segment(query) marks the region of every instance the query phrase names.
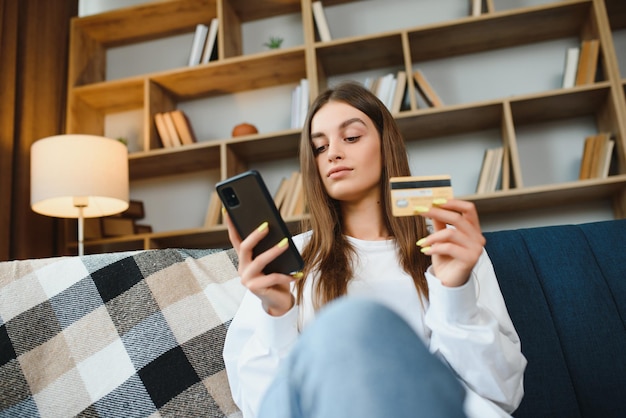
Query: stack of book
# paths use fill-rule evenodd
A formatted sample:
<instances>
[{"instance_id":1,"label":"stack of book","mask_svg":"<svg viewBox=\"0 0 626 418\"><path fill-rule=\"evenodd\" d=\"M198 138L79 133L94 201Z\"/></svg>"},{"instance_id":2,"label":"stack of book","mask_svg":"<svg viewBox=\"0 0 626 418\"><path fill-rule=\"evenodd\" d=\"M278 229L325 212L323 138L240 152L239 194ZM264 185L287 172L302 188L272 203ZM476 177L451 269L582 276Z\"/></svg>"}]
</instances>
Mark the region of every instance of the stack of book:
<instances>
[{"instance_id":1,"label":"stack of book","mask_svg":"<svg viewBox=\"0 0 626 418\"><path fill-rule=\"evenodd\" d=\"M208 62L216 57L216 44L219 22L218 18L213 18L209 25L203 24L198 24L195 31L189 56L188 65L192 66Z\"/></svg>"},{"instance_id":2,"label":"stack of book","mask_svg":"<svg viewBox=\"0 0 626 418\"><path fill-rule=\"evenodd\" d=\"M374 93L388 109L392 114L396 114L408 107L408 102L407 75L405 71L401 70L395 74L389 73L380 77L369 77L363 82L364 86Z\"/></svg>"},{"instance_id":3,"label":"stack of book","mask_svg":"<svg viewBox=\"0 0 626 418\"><path fill-rule=\"evenodd\" d=\"M288 177L282 179L280 184L274 197L275 204L283 218L287 218L301 215L306 212L306 205L303 188L302 177L301 173L299 171L295 171Z\"/></svg>"},{"instance_id":4,"label":"stack of book","mask_svg":"<svg viewBox=\"0 0 626 418\"><path fill-rule=\"evenodd\" d=\"M288 177L282 178L274 198L274 202L282 217L287 218L298 216L306 213L306 203L304 198L302 178L300 171L295 171ZM204 227L212 227L218 225L223 222L221 215L222 203L216 190L211 193L205 218Z\"/></svg>"},{"instance_id":5,"label":"stack of book","mask_svg":"<svg viewBox=\"0 0 626 418\"><path fill-rule=\"evenodd\" d=\"M593 83L596 78L599 54L599 39L582 40L580 47L572 47L567 49L566 53L565 66L562 83L562 87L566 88Z\"/></svg>"},{"instance_id":6,"label":"stack of book","mask_svg":"<svg viewBox=\"0 0 626 418\"><path fill-rule=\"evenodd\" d=\"M145 217L144 206L142 201L134 200L129 201L129 208L125 211L116 215L99 218L89 218L85 219L84 228L84 239L99 239L103 238L129 235L152 232L152 227L149 225L136 223Z\"/></svg>"},{"instance_id":7,"label":"stack of book","mask_svg":"<svg viewBox=\"0 0 626 418\"><path fill-rule=\"evenodd\" d=\"M600 133L598 134L589 136L585 139L579 175L579 180L598 178L605 178L609 175L613 153L614 143L610 133Z\"/></svg>"},{"instance_id":8,"label":"stack of book","mask_svg":"<svg viewBox=\"0 0 626 418\"><path fill-rule=\"evenodd\" d=\"M494 148L486 149L483 158L483 160L476 189L476 194L488 193L496 191L498 186L499 181L501 178L503 165L506 155L504 147L496 147Z\"/></svg>"},{"instance_id":9,"label":"stack of book","mask_svg":"<svg viewBox=\"0 0 626 418\"><path fill-rule=\"evenodd\" d=\"M292 93L291 124L291 128L296 129L302 128L308 112L310 96L308 79L301 79L299 84L293 89Z\"/></svg>"},{"instance_id":10,"label":"stack of book","mask_svg":"<svg viewBox=\"0 0 626 418\"><path fill-rule=\"evenodd\" d=\"M164 148L174 147L191 144L196 142L196 138L188 118L182 110L175 110L173 111L156 113L154 117L156 128Z\"/></svg>"}]
</instances>

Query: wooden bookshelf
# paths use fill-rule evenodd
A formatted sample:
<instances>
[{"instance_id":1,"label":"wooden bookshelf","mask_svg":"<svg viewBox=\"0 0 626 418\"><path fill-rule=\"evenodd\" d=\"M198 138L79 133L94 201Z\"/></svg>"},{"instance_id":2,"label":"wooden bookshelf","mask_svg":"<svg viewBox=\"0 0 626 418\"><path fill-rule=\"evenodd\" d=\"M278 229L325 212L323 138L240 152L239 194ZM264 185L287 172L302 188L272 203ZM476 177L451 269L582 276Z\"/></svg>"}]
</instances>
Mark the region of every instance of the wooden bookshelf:
<instances>
[{"instance_id":1,"label":"wooden bookshelf","mask_svg":"<svg viewBox=\"0 0 626 418\"><path fill-rule=\"evenodd\" d=\"M626 4L621 0L574 0L554 1L544 5L497 11L489 0L483 14L361 36L349 36L326 42L316 42L310 0L161 0L72 20L68 72L69 84L66 127L68 133L103 134L105 115L126 110L142 110L144 130L140 151L129 155L131 180L142 180L212 169L219 170L221 179L242 171L254 162L271 161L297 157L300 131L291 129L233 138L201 138L193 144L175 148L163 148L153 123L155 113L174 110L184 101L234 94L262 88L296 84L302 78L309 78L311 99L327 86L329 78L366 70L393 68L411 73L417 63L567 38L600 39L600 65L598 82L587 85L432 108L418 108L415 98L411 97L410 108L399 113L396 119L407 141L418 143L422 140L491 129L503 131L502 140L511 150L512 189L483 194L461 196L476 203L481 213L514 212L527 209L538 209L584 201L612 200L615 217L626 217L626 80L621 79L610 31L626 28ZM577 117L592 117L600 131L609 131L615 135L617 163L608 178L524 187L517 150L516 127ZM106 53L109 48L193 32L197 24L207 22L219 18L218 59L205 64L149 73L106 82ZM216 226L97 240L85 243L89 251L96 252L163 247L223 247L229 245L224 226ZM304 45L246 55L242 53L242 23L300 13L304 35ZM349 0L323 1L324 7L353 2ZM298 219L288 222L295 232L299 223ZM75 250L76 242L67 242L68 252Z\"/></svg>"}]
</instances>

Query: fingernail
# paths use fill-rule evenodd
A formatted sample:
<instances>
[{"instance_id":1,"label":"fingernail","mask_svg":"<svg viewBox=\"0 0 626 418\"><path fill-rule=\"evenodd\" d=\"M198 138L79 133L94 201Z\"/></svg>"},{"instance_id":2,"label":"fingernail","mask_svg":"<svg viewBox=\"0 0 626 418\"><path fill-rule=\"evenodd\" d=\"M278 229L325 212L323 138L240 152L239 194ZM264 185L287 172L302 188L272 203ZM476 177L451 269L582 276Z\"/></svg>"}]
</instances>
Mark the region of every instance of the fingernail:
<instances>
[{"instance_id":1,"label":"fingernail","mask_svg":"<svg viewBox=\"0 0 626 418\"><path fill-rule=\"evenodd\" d=\"M227 215L225 214L227 213L225 207L222 206L221 209L221 211L223 215Z\"/></svg>"},{"instance_id":2,"label":"fingernail","mask_svg":"<svg viewBox=\"0 0 626 418\"><path fill-rule=\"evenodd\" d=\"M447 199L443 198L437 198L432 201L433 205L443 205L443 204L447 203Z\"/></svg>"},{"instance_id":3,"label":"fingernail","mask_svg":"<svg viewBox=\"0 0 626 418\"><path fill-rule=\"evenodd\" d=\"M423 238L419 240L416 243L416 245L421 247L422 246L423 246L426 240L426 238Z\"/></svg>"},{"instance_id":4,"label":"fingernail","mask_svg":"<svg viewBox=\"0 0 626 418\"><path fill-rule=\"evenodd\" d=\"M424 213L429 211L429 208L425 206L416 206L413 208L414 212L420 213Z\"/></svg>"},{"instance_id":5,"label":"fingernail","mask_svg":"<svg viewBox=\"0 0 626 418\"><path fill-rule=\"evenodd\" d=\"M281 248L285 247L288 243L288 239L289 238L285 237L276 245L280 248Z\"/></svg>"},{"instance_id":6,"label":"fingernail","mask_svg":"<svg viewBox=\"0 0 626 418\"><path fill-rule=\"evenodd\" d=\"M262 223L257 229L258 232L261 232L268 228L268 222L266 221Z\"/></svg>"},{"instance_id":7,"label":"fingernail","mask_svg":"<svg viewBox=\"0 0 626 418\"><path fill-rule=\"evenodd\" d=\"M290 275L296 279L301 279L304 275L302 271L298 271L290 274Z\"/></svg>"},{"instance_id":8,"label":"fingernail","mask_svg":"<svg viewBox=\"0 0 626 418\"><path fill-rule=\"evenodd\" d=\"M425 254L428 254L429 250L430 252L431 247L429 246L425 246L420 249L421 252Z\"/></svg>"}]
</instances>

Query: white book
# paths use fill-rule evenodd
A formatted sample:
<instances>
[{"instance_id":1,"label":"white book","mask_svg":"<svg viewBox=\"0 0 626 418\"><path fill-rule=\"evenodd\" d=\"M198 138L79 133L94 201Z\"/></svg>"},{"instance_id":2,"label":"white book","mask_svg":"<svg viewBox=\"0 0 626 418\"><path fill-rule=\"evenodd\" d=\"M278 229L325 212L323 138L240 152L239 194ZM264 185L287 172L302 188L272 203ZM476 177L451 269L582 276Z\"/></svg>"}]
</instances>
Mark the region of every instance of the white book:
<instances>
[{"instance_id":1,"label":"white book","mask_svg":"<svg viewBox=\"0 0 626 418\"><path fill-rule=\"evenodd\" d=\"M489 174L486 187L485 188L485 192L493 192L497 190L498 180L500 179L501 173L502 163L504 151L503 147L498 147L493 149L493 156L489 170Z\"/></svg>"},{"instance_id":2,"label":"white book","mask_svg":"<svg viewBox=\"0 0 626 418\"><path fill-rule=\"evenodd\" d=\"M298 113L298 123L297 128L303 128L304 124L308 112L309 102L309 84L308 79L301 79L300 84L300 97Z\"/></svg>"},{"instance_id":3,"label":"white book","mask_svg":"<svg viewBox=\"0 0 626 418\"><path fill-rule=\"evenodd\" d=\"M389 92L392 87L394 76L391 72L381 77L379 83L377 84L375 94L383 104L388 107L387 103L389 95Z\"/></svg>"},{"instance_id":4,"label":"white book","mask_svg":"<svg viewBox=\"0 0 626 418\"><path fill-rule=\"evenodd\" d=\"M300 128L299 123L300 117L299 112L300 114L301 90L301 86L297 85L292 91L291 114L291 128L295 129Z\"/></svg>"},{"instance_id":5,"label":"white book","mask_svg":"<svg viewBox=\"0 0 626 418\"><path fill-rule=\"evenodd\" d=\"M482 0L471 0L471 16L475 16L473 17L480 16L482 13Z\"/></svg>"},{"instance_id":6,"label":"white book","mask_svg":"<svg viewBox=\"0 0 626 418\"><path fill-rule=\"evenodd\" d=\"M218 18L213 18L210 23L208 31L208 35L207 35L202 58L202 63L208 63L210 60L216 43L218 30L219 21Z\"/></svg>"},{"instance_id":7,"label":"white book","mask_svg":"<svg viewBox=\"0 0 626 418\"><path fill-rule=\"evenodd\" d=\"M199 64L202 56L202 53L208 32L208 26L203 24L197 24L196 28L189 57L188 65L193 66Z\"/></svg>"},{"instance_id":8,"label":"white book","mask_svg":"<svg viewBox=\"0 0 626 418\"><path fill-rule=\"evenodd\" d=\"M332 40L329 28L321 1L314 1L312 4L312 8L313 14L320 39L323 43Z\"/></svg>"},{"instance_id":9,"label":"white book","mask_svg":"<svg viewBox=\"0 0 626 418\"><path fill-rule=\"evenodd\" d=\"M565 88L574 87L576 78L577 71L580 52L580 47L572 47L567 49L563 76L562 87Z\"/></svg>"}]
</instances>

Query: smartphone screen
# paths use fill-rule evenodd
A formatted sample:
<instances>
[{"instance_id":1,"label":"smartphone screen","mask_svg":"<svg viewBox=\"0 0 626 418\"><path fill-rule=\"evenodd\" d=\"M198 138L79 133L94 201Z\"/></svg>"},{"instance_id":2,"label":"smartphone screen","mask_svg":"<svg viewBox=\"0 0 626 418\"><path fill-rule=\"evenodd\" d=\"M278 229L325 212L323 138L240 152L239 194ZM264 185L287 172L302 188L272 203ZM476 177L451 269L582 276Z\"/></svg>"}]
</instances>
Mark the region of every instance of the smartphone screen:
<instances>
[{"instance_id":1,"label":"smartphone screen","mask_svg":"<svg viewBox=\"0 0 626 418\"><path fill-rule=\"evenodd\" d=\"M257 245L252 252L254 257L277 244L286 236L288 239L288 249L274 260L268 264L264 270L265 274L276 272L287 274L299 271L303 268L303 261L291 238L291 234L284 222L259 172L255 170L250 170L217 183L216 190L229 216L242 239L246 237L266 220L269 225L269 232Z\"/></svg>"}]
</instances>

